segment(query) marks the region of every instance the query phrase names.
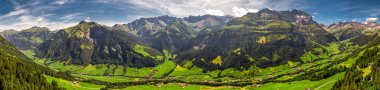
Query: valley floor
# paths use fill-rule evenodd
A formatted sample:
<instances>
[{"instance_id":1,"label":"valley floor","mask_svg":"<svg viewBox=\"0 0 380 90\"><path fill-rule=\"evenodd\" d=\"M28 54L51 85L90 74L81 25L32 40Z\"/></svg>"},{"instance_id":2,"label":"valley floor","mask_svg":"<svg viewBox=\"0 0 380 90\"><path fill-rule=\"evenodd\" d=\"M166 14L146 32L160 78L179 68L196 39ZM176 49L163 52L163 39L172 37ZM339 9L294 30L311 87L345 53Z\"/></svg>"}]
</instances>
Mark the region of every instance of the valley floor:
<instances>
[{"instance_id":1,"label":"valley floor","mask_svg":"<svg viewBox=\"0 0 380 90\"><path fill-rule=\"evenodd\" d=\"M301 57L302 62L289 62L285 64L273 67L261 68L253 66L248 69L239 70L232 68L221 70L206 71L194 65L189 61L182 65L175 64L172 60L167 60L162 64L155 67L145 68L136 68L105 64L91 65L74 65L68 64L59 60L54 60L35 58L33 51L24 51L25 54L31 58L33 58L36 63L57 71L68 72L72 75L78 78L77 81L68 81L63 79L47 76L49 83L53 80L57 81L61 87L63 87L69 90L86 90L106 88L108 89L135 90L156 90L160 85L160 90L240 90L302 90L306 89L321 90L326 90L331 89L338 80L343 77L345 68L351 67L358 57L362 56L363 51L359 51L356 56L349 56L352 51L359 47L349 49L342 51L336 50L341 44L333 43L328 46L324 46L313 50L321 54L317 55L310 52ZM321 51L322 48L328 51Z\"/></svg>"},{"instance_id":2,"label":"valley floor","mask_svg":"<svg viewBox=\"0 0 380 90\"><path fill-rule=\"evenodd\" d=\"M319 90L326 90L331 89L336 81L343 77L344 73L345 72L343 72L322 80L316 81L305 80L282 83L267 83L260 86L245 86L241 87L237 86L217 86L213 87L213 86L198 85L194 85L190 84L191 85L180 86L184 84L180 83L172 83L164 84L160 85L160 89L159 90L302 90L306 89ZM79 84L73 84L73 82L61 79L48 76L45 76L48 78L48 82L50 82L53 80L57 81L59 84L59 86L63 87L69 90L98 90L106 86L102 85L98 85L89 83L81 82L77 83ZM135 86L130 86L125 88L119 89L113 89L116 90L158 90L159 86L155 85L137 85ZM112 81L116 78L111 78Z\"/></svg>"}]
</instances>

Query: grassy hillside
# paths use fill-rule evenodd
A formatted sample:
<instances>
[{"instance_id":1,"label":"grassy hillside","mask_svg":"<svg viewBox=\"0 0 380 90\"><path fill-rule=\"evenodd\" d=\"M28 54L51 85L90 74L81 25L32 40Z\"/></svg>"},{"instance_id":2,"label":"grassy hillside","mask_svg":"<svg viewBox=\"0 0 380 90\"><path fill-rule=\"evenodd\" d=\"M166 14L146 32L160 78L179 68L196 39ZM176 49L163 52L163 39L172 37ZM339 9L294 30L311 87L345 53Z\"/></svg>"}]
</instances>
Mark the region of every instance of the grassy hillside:
<instances>
[{"instance_id":1,"label":"grassy hillside","mask_svg":"<svg viewBox=\"0 0 380 90\"><path fill-rule=\"evenodd\" d=\"M243 90L241 89L250 90L302 90L306 89L321 90L328 90L332 88L336 81L340 79L344 74L345 73L339 73L331 77L321 80L317 81L313 81L307 80L298 81L283 83L269 83L261 85L260 87L250 86L237 87L231 86L215 86L195 85L188 85L186 84L184 85L180 83L176 84L175 83L152 85L143 85L131 86L126 88L118 89L114 89L117 90L152 90L160 88L160 89L165 90L180 90L178 89L185 90Z\"/></svg>"},{"instance_id":2,"label":"grassy hillside","mask_svg":"<svg viewBox=\"0 0 380 90\"><path fill-rule=\"evenodd\" d=\"M66 89L67 90L98 90L103 87L104 87L106 86L93 84L90 83L80 82L77 84L75 84L71 81L66 80L61 78L57 78L49 76L44 76L47 78L47 82L51 83L52 82L54 81L58 83L58 86Z\"/></svg>"},{"instance_id":3,"label":"grassy hillside","mask_svg":"<svg viewBox=\"0 0 380 90\"><path fill-rule=\"evenodd\" d=\"M307 80L297 81L282 83L270 83L264 84L260 87L256 88L251 88L249 89L258 90L303 90L307 89L318 90L328 90L332 88L336 81L343 77L344 73L343 72L335 75L322 80L317 81L313 81Z\"/></svg>"}]
</instances>

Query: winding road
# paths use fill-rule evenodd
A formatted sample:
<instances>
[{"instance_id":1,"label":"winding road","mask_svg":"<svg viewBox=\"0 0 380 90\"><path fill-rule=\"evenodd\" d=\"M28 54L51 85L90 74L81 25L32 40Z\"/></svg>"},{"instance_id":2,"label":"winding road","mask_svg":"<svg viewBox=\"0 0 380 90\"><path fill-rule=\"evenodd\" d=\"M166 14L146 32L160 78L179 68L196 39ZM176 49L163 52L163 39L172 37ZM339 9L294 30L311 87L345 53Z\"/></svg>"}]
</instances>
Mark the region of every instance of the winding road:
<instances>
[{"instance_id":1,"label":"winding road","mask_svg":"<svg viewBox=\"0 0 380 90\"><path fill-rule=\"evenodd\" d=\"M317 90L321 88L330 83L337 81L338 80L332 80L334 81L330 81L320 86L313 90Z\"/></svg>"}]
</instances>

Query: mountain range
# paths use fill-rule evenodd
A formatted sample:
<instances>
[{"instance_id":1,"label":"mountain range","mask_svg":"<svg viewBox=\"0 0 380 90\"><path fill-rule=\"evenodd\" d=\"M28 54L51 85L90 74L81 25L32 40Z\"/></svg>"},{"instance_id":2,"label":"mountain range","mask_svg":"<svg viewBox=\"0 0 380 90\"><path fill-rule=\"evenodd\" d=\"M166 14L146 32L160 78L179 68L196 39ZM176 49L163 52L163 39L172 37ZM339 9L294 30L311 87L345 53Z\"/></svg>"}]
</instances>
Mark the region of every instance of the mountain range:
<instances>
[{"instance_id":1,"label":"mountain range","mask_svg":"<svg viewBox=\"0 0 380 90\"><path fill-rule=\"evenodd\" d=\"M91 22L82 21L78 25L65 29L53 32L46 28L36 27L21 31L8 30L1 33L3 36L21 50L35 50L39 58L48 58L65 61L69 63L82 65L108 63L123 65L143 67L144 66L154 66L163 62L164 56L164 52L172 53L177 55L176 62L181 64L187 61L193 61L198 67L214 69L250 67L252 65L256 65L260 67L265 67L274 66L287 63L289 61L300 61L299 57L319 45L326 45L329 43L354 38L375 32L379 29L379 25L375 22L370 22L365 24L358 22L341 22L332 24L328 26L323 26L313 21L310 15L300 10L282 11L275 11L267 9L263 9L256 13L249 13L241 17L221 16L206 15L200 16L191 16L183 18L179 18L168 16L162 16L150 18L144 18L138 19L127 24L117 24L111 27L106 26Z\"/></svg>"},{"instance_id":2,"label":"mountain range","mask_svg":"<svg viewBox=\"0 0 380 90\"><path fill-rule=\"evenodd\" d=\"M345 40L356 37L362 36L366 34L370 34L376 32L378 32L380 29L380 25L375 22L368 22L364 24L364 23L352 21L353 22L340 22L332 24L327 27L327 31L331 32L333 34L340 40Z\"/></svg>"},{"instance_id":3,"label":"mountain range","mask_svg":"<svg viewBox=\"0 0 380 90\"><path fill-rule=\"evenodd\" d=\"M43 27L33 27L28 29L20 31L11 30L7 30L0 33L2 37L3 36L6 39L16 47L21 50L29 50L34 49L43 42L48 39L55 34L47 28Z\"/></svg>"},{"instance_id":4,"label":"mountain range","mask_svg":"<svg viewBox=\"0 0 380 90\"><path fill-rule=\"evenodd\" d=\"M113 64L133 66L154 66L162 63L164 51L175 54L179 57L174 60L178 63L183 63L187 61L192 60L196 66L204 68L218 69L234 67L235 68L248 67L255 65L262 67L274 66L285 63L289 60L292 61L300 61L299 57L316 46L315 44L328 45L326 44L337 41L334 36L323 29L319 24L312 20L312 17L306 13L298 10L286 11L276 11L264 9L256 13L250 13L244 16L238 18L234 18L225 16L213 16L209 15L199 16L192 16L184 18L178 18L167 16L163 16L152 18L142 18L127 24L117 25L111 27L100 25L94 22L81 21L78 25L58 31L37 48L37 56L41 58L51 58L55 60L62 60L74 64L84 65L91 64L111 63Z\"/></svg>"},{"instance_id":5,"label":"mountain range","mask_svg":"<svg viewBox=\"0 0 380 90\"><path fill-rule=\"evenodd\" d=\"M137 68L143 70L148 68L151 74L144 76L148 82L156 73L160 73L158 79L169 77L181 78L181 76L174 77L172 73L177 71L199 69L197 73L207 73L218 72L210 76L218 78L224 76L232 78L236 78L235 71L223 71L226 70L237 70L239 75L251 75L264 72L268 77L259 76L259 84L273 81L284 82L288 81L309 79L314 80L319 80L323 77L331 76L339 72L346 72L342 79L338 80L333 89L340 90L357 89L355 90L368 89L377 89L380 87L370 85L379 84L378 71L379 67L377 55L378 56L379 35L380 25L375 22L339 22L329 25L325 25L317 23L310 14L300 10L278 11L267 9L263 9L255 13L249 13L240 17L207 15L179 18L165 15L156 17L138 19L126 24L117 24L113 26L107 26L99 24L95 22L83 21L74 26L56 31L52 31L44 27L34 27L21 31L11 30L7 30L0 33L4 38L0 38L0 46L3 45L0 49L0 56L6 58L10 58L17 63L25 64L22 68L30 68L30 71L36 72L29 75L39 77L36 79L43 79L42 74L59 77L72 80L79 80L65 73L52 71L33 62L29 58L24 55L17 56L20 52L15 49L34 52L33 57L40 59L45 59L42 64L46 66L59 62L65 63L60 67L73 65L80 66L84 66L84 69L93 68L99 71L102 65L107 68L103 75L108 75L112 68L113 74L119 69L123 73L122 76L129 70ZM89 80L88 82L107 85L107 88L124 86L121 83L107 83L99 81L93 81ZM279 71L274 70L277 67L295 69L295 72L277 75ZM162 67L162 65L174 66L173 68L164 73L155 67ZM45 82L42 82L47 89L58 88ZM6 79L0 78L0 85ZM262 71L269 67L271 71ZM328 68L331 72L322 70ZM18 89L12 86L6 88ZM16 52L5 53L9 50ZM303 65L310 65L306 69ZM5 62L0 62L0 66ZM1 85L0 89L5 88ZM321 68L313 69L320 66ZM1 68L9 68L5 66ZM128 76L135 78L135 76Z\"/></svg>"}]
</instances>

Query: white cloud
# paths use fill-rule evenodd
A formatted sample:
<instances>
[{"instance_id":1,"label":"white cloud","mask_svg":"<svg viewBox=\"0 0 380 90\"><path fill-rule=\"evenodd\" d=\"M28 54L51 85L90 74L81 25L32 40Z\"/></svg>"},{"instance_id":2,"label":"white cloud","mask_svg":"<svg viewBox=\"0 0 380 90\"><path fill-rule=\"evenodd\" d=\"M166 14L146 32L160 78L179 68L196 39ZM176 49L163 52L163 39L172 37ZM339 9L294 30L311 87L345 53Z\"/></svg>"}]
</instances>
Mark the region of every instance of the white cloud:
<instances>
[{"instance_id":1,"label":"white cloud","mask_svg":"<svg viewBox=\"0 0 380 90\"><path fill-rule=\"evenodd\" d=\"M47 13L43 13L45 14L41 15L38 13L44 12L48 12L52 10L56 9L56 7L63 5L69 2L71 0L60 0L48 1L52 3L50 3L46 5L42 4L39 0L35 0L28 4L21 4L19 3L15 0L10 0L12 5L13 3L14 10L4 15L0 16L0 31L9 29L22 30L30 28L34 26L45 27L50 28L48 29L55 30L65 28L72 26L78 23L79 22L74 22L70 19L73 19L77 14L68 15L57 19L66 19L68 20L53 21L46 17L53 17L51 16L55 14ZM34 7L29 7L32 6Z\"/></svg>"},{"instance_id":2,"label":"white cloud","mask_svg":"<svg viewBox=\"0 0 380 90\"><path fill-rule=\"evenodd\" d=\"M233 6L232 11L234 14L234 16L238 16L239 17L245 15L248 11L247 10L243 8L234 7Z\"/></svg>"},{"instance_id":3,"label":"white cloud","mask_svg":"<svg viewBox=\"0 0 380 90\"><path fill-rule=\"evenodd\" d=\"M270 8L276 10L281 10L294 9L292 8L296 1L294 0L283 0L276 2L272 2L269 0L134 0L122 1L120 0L116 3L125 3L132 4L134 8L144 10L149 10L158 11L164 14L170 15L178 17L185 17L191 15L203 15L208 13L212 13L209 11L211 10L214 12L218 12L219 15L222 12L226 15L242 16L242 15L247 13L248 12L256 12L260 9L265 8Z\"/></svg>"},{"instance_id":4,"label":"white cloud","mask_svg":"<svg viewBox=\"0 0 380 90\"><path fill-rule=\"evenodd\" d=\"M75 15L71 14L69 15L67 15L63 17L62 17L58 19L66 20L70 20L75 18Z\"/></svg>"},{"instance_id":5,"label":"white cloud","mask_svg":"<svg viewBox=\"0 0 380 90\"><path fill-rule=\"evenodd\" d=\"M91 22L91 18L89 17L85 17L84 21L89 22Z\"/></svg>"},{"instance_id":6,"label":"white cloud","mask_svg":"<svg viewBox=\"0 0 380 90\"><path fill-rule=\"evenodd\" d=\"M54 22L46 26L48 28L51 30L56 30L63 29L74 26L78 24L78 22Z\"/></svg>"},{"instance_id":7,"label":"white cloud","mask_svg":"<svg viewBox=\"0 0 380 90\"><path fill-rule=\"evenodd\" d=\"M69 14L59 18L60 19L64 21L69 21L77 17L83 13L72 13L70 14Z\"/></svg>"},{"instance_id":8,"label":"white cloud","mask_svg":"<svg viewBox=\"0 0 380 90\"><path fill-rule=\"evenodd\" d=\"M208 9L204 9L204 10L206 13L207 14L219 16L223 16L226 14L224 12L220 10Z\"/></svg>"},{"instance_id":9,"label":"white cloud","mask_svg":"<svg viewBox=\"0 0 380 90\"><path fill-rule=\"evenodd\" d=\"M18 10L22 8L20 4L14 0L9 0L14 6L16 11L17 10Z\"/></svg>"},{"instance_id":10,"label":"white cloud","mask_svg":"<svg viewBox=\"0 0 380 90\"><path fill-rule=\"evenodd\" d=\"M256 12L260 11L257 9L245 8L233 7L232 10L234 16L240 17L248 13Z\"/></svg>"},{"instance_id":11,"label":"white cloud","mask_svg":"<svg viewBox=\"0 0 380 90\"><path fill-rule=\"evenodd\" d=\"M122 22L108 21L98 21L100 22L96 22L102 25L111 26L112 26L116 24L126 24L126 22Z\"/></svg>"},{"instance_id":12,"label":"white cloud","mask_svg":"<svg viewBox=\"0 0 380 90\"><path fill-rule=\"evenodd\" d=\"M40 16L34 17L36 16L27 15L23 15L19 17L18 17L15 22L9 24L1 25L0 26L0 31L6 30L9 29L22 30L30 28L34 26L45 27L49 28L51 30L56 30L65 28L73 26L77 24L78 22L59 21L52 21L48 20L44 17Z\"/></svg>"},{"instance_id":13,"label":"white cloud","mask_svg":"<svg viewBox=\"0 0 380 90\"><path fill-rule=\"evenodd\" d=\"M364 22L366 24L371 22L375 22L379 19L378 18L372 17L371 18L367 18Z\"/></svg>"},{"instance_id":14,"label":"white cloud","mask_svg":"<svg viewBox=\"0 0 380 90\"><path fill-rule=\"evenodd\" d=\"M60 6L65 4L69 1L67 0L55 0L55 1L51 3L51 4Z\"/></svg>"},{"instance_id":15,"label":"white cloud","mask_svg":"<svg viewBox=\"0 0 380 90\"><path fill-rule=\"evenodd\" d=\"M260 11L257 9L247 9L247 11L251 13L254 12L254 13Z\"/></svg>"},{"instance_id":16,"label":"white cloud","mask_svg":"<svg viewBox=\"0 0 380 90\"><path fill-rule=\"evenodd\" d=\"M27 13L30 11L26 9L18 9L20 10L16 10L9 13L5 15L1 16L0 15L0 19L5 18L11 17L19 15L26 13Z\"/></svg>"},{"instance_id":17,"label":"white cloud","mask_svg":"<svg viewBox=\"0 0 380 90\"><path fill-rule=\"evenodd\" d=\"M71 27L79 23L77 22L56 22L40 21L41 22L35 21L30 21L28 22L16 23L8 25L0 25L0 31L12 29L18 30L18 31L30 28L34 26L45 27L49 28L51 30L57 30L66 28Z\"/></svg>"},{"instance_id":18,"label":"white cloud","mask_svg":"<svg viewBox=\"0 0 380 90\"><path fill-rule=\"evenodd\" d=\"M10 24L2 25L0 23L0 32L4 30L14 29L18 31L24 30L30 28L34 26L42 27L46 27L50 29L51 30L56 30L63 29L74 26L78 24L78 21L71 21L67 20L59 21L52 21L47 19L43 17L37 16L39 17L35 17L28 15L25 15L18 17L17 21ZM112 26L116 24L124 24L125 22L106 21L99 21L98 23L103 25ZM84 21L91 22L90 17L85 17ZM71 15L67 15L67 17L68 17L72 16ZM66 18L66 17L62 17L62 18Z\"/></svg>"},{"instance_id":19,"label":"white cloud","mask_svg":"<svg viewBox=\"0 0 380 90\"><path fill-rule=\"evenodd\" d=\"M131 14L132 18L127 18L126 20L134 19L138 17L150 17L160 15L168 15L178 17L185 17L191 15L202 15L206 14L221 15L227 15L240 16L244 15L249 12L256 12L260 9L265 8L270 8L276 10L284 10L293 9L293 4L299 2L294 0L282 0L275 2L271 2L271 0L90 0L100 3L106 3L110 5L120 5L137 10L136 14L132 15ZM60 29L75 25L79 21L73 21L84 17L82 16L86 14L86 12L80 12L83 13L79 15L71 14L63 15L65 16L56 17L57 15L51 14L53 10L60 9L62 5L65 5L74 0L54 0L48 2L45 6L44 3L36 2L30 5L37 6L32 8L22 5L21 5L14 0L10 0L16 9L12 12L2 16L0 16L0 30L9 29L15 29L20 30L28 28L35 26L44 26L49 28L53 30ZM111 21L107 22L104 23L110 26L113 22ZM115 20L115 22L124 20ZM36 0L36 1L44 2L40 0ZM92 17L97 19L100 17ZM53 16L56 19L52 19ZM43 13L43 15L40 14Z\"/></svg>"},{"instance_id":20,"label":"white cloud","mask_svg":"<svg viewBox=\"0 0 380 90\"><path fill-rule=\"evenodd\" d=\"M380 15L380 8L370 8L372 9L367 9L359 11L359 12L370 16L371 17L376 17Z\"/></svg>"},{"instance_id":21,"label":"white cloud","mask_svg":"<svg viewBox=\"0 0 380 90\"><path fill-rule=\"evenodd\" d=\"M260 10L256 9L248 9L236 7L234 7L233 6L232 11L234 15L235 16L240 17L248 13L249 12L257 12Z\"/></svg>"}]
</instances>

